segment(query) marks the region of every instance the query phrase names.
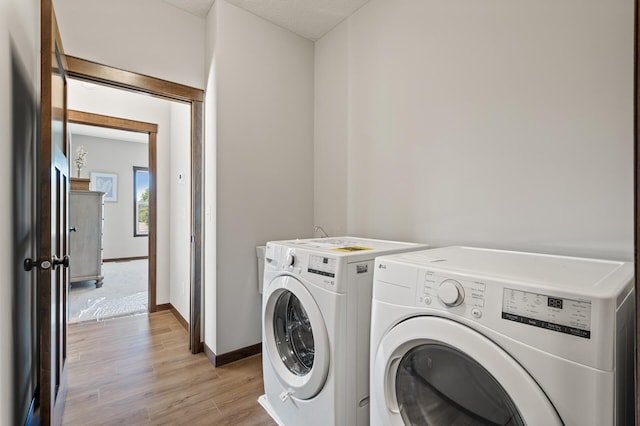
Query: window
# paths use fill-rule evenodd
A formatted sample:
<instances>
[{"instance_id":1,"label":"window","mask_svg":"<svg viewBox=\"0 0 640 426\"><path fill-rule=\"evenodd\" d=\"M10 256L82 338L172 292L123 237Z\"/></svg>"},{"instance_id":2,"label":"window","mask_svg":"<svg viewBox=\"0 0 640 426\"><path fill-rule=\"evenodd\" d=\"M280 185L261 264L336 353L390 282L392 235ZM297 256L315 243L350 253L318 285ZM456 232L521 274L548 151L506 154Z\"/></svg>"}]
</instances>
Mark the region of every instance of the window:
<instances>
[{"instance_id":1,"label":"window","mask_svg":"<svg viewBox=\"0 0 640 426\"><path fill-rule=\"evenodd\" d=\"M147 167L139 167L133 166L133 177L134 211L134 237L148 236L149 232L149 173Z\"/></svg>"}]
</instances>

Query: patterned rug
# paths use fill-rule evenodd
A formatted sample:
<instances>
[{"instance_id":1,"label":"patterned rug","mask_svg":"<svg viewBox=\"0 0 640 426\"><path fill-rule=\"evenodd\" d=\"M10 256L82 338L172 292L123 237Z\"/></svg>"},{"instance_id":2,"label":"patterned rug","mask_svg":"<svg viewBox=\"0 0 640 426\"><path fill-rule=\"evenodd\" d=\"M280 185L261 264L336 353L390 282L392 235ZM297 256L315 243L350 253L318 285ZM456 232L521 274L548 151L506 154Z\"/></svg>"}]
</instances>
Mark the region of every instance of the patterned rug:
<instances>
[{"instance_id":1,"label":"patterned rug","mask_svg":"<svg viewBox=\"0 0 640 426\"><path fill-rule=\"evenodd\" d=\"M148 260L135 260L120 262L108 262L103 264L104 283L101 288L95 288L95 281L76 282L71 285L69 296L69 323L92 321L101 321L110 318L148 313Z\"/></svg>"}]
</instances>

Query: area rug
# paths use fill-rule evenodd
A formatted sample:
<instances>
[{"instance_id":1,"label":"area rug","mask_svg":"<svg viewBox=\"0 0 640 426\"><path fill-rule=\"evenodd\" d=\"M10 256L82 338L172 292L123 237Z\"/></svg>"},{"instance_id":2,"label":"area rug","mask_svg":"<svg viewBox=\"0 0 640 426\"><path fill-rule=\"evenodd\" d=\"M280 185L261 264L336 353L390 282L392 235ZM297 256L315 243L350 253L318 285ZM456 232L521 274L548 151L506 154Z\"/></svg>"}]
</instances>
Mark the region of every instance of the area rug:
<instances>
[{"instance_id":1,"label":"area rug","mask_svg":"<svg viewBox=\"0 0 640 426\"><path fill-rule=\"evenodd\" d=\"M119 262L108 262L103 264L104 284L99 288L95 288L95 281L86 281L72 283L69 293L69 323L73 323L89 321L102 321L110 318L148 313L148 260L135 260Z\"/></svg>"}]
</instances>

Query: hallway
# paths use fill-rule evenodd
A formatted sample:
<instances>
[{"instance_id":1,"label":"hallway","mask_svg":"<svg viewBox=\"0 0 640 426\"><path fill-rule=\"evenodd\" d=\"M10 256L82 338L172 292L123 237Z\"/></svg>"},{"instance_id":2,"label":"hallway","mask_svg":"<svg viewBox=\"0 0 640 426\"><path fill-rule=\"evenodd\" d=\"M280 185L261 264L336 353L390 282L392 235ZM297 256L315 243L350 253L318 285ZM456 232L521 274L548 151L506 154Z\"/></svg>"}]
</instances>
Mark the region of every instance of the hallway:
<instances>
[{"instance_id":1,"label":"hallway","mask_svg":"<svg viewBox=\"0 0 640 426\"><path fill-rule=\"evenodd\" d=\"M121 318L100 322L73 325L69 327L68 362L68 392L62 425L95 425L114 424L143 425L180 424L201 425L274 425L272 421L255 400L263 393L261 357L255 356L215 369L204 354L191 355L188 349L188 333L169 310L151 314Z\"/></svg>"}]
</instances>

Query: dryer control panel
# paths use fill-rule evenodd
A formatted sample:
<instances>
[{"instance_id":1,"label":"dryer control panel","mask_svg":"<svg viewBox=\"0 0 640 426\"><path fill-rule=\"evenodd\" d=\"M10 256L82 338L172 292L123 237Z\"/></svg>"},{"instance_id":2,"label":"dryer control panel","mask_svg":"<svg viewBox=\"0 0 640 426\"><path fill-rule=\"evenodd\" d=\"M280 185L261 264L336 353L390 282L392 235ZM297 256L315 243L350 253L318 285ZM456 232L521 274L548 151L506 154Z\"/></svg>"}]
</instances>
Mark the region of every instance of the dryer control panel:
<instances>
[{"instance_id":1,"label":"dryer control panel","mask_svg":"<svg viewBox=\"0 0 640 426\"><path fill-rule=\"evenodd\" d=\"M420 306L431 307L439 306L447 308L450 311L464 316L469 315L477 319L483 315L483 309L485 306L485 297L486 287L485 283L479 280L469 280L458 277L453 278L444 275L433 270L425 270L423 282L417 286L416 305Z\"/></svg>"},{"instance_id":2,"label":"dryer control panel","mask_svg":"<svg viewBox=\"0 0 640 426\"><path fill-rule=\"evenodd\" d=\"M587 300L574 300L508 288L503 288L502 319L513 321L558 332L589 339L591 335L591 302Z\"/></svg>"}]
</instances>

